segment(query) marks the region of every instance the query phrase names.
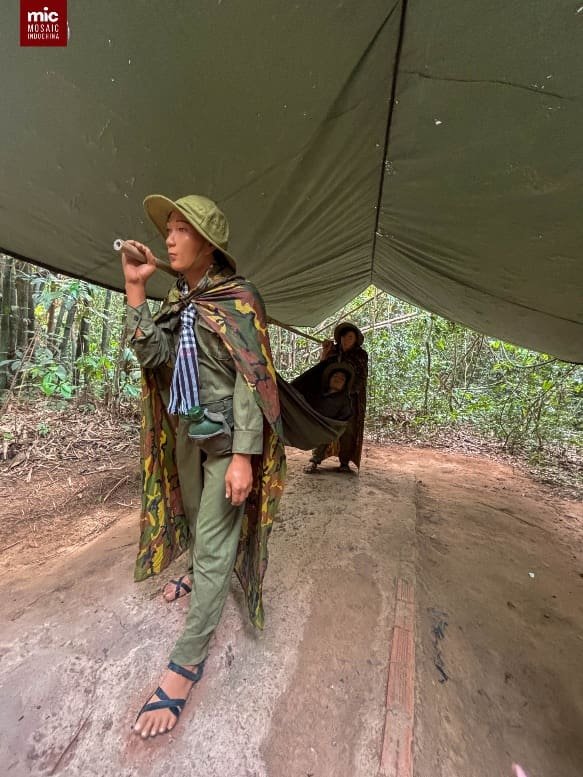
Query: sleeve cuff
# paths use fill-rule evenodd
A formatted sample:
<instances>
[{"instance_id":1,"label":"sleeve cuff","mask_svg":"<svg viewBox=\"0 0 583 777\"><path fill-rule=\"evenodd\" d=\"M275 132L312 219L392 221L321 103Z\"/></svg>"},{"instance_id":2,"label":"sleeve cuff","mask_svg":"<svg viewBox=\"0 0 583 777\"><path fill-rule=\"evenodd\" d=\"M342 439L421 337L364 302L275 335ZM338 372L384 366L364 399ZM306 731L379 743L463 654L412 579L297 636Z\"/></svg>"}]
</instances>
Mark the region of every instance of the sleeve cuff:
<instances>
[{"instance_id":1,"label":"sleeve cuff","mask_svg":"<svg viewBox=\"0 0 583 777\"><path fill-rule=\"evenodd\" d=\"M245 430L239 430L235 429L233 434L232 449L232 453L251 454L261 454L263 450L263 431Z\"/></svg>"},{"instance_id":2,"label":"sleeve cuff","mask_svg":"<svg viewBox=\"0 0 583 777\"><path fill-rule=\"evenodd\" d=\"M147 302L144 302L137 307L127 306L127 324L129 337L132 342L141 340L150 336L155 330L155 324L152 318ZM136 337L136 330L139 328L142 334Z\"/></svg>"}]
</instances>

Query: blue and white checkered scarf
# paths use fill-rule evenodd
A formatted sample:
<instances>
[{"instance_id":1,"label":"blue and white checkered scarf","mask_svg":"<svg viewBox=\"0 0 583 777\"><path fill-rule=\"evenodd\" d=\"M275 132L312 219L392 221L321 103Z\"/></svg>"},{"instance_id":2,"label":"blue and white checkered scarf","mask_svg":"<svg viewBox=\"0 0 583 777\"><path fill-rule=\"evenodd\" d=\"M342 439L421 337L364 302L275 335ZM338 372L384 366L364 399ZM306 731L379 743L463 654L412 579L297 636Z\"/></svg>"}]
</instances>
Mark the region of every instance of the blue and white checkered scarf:
<instances>
[{"instance_id":1,"label":"blue and white checkered scarf","mask_svg":"<svg viewBox=\"0 0 583 777\"><path fill-rule=\"evenodd\" d=\"M191 301L182 311L180 315L180 328L179 343L172 378L168 411L173 414L186 414L193 407L199 405L199 383L197 346L194 331L194 324L196 316L196 310L194 305ZM188 292L188 286L179 282L179 288L182 293Z\"/></svg>"}]
</instances>

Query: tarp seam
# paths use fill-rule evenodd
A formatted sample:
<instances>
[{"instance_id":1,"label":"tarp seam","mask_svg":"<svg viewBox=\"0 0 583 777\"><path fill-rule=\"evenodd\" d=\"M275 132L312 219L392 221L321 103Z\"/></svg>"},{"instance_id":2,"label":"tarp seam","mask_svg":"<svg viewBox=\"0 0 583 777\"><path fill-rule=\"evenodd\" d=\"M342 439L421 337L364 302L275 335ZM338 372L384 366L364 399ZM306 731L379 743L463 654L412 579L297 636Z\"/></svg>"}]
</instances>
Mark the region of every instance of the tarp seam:
<instances>
[{"instance_id":1,"label":"tarp seam","mask_svg":"<svg viewBox=\"0 0 583 777\"><path fill-rule=\"evenodd\" d=\"M407 12L408 0L401 0L401 15L399 25L399 32L393 66L392 79L383 152L382 156L380 177L376 208L376 214L372 240L371 255L370 280L372 284L376 254L377 233L378 234L381 210L381 205L384 193L385 171L388 154L397 83L399 66L401 55L404 36L406 12Z\"/></svg>"}]
</instances>

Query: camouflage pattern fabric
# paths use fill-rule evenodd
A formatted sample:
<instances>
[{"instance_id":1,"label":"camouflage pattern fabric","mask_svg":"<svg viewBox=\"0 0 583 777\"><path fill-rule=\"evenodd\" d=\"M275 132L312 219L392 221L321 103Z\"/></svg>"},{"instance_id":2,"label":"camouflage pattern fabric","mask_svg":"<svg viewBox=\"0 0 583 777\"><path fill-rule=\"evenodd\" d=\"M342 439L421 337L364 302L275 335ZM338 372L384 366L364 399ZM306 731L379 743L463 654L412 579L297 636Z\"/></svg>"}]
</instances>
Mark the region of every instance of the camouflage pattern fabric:
<instances>
[{"instance_id":1,"label":"camouflage pattern fabric","mask_svg":"<svg viewBox=\"0 0 583 777\"><path fill-rule=\"evenodd\" d=\"M284 485L286 467L281 418L275 370L273 364L263 303L256 289L243 278L220 272L186 296L181 295L177 287L173 287L155 318L159 322L178 316L184 305L193 302L200 317L221 339L232 357L237 370L243 375L264 415L264 445L262 454L252 456L253 486L246 503L235 569L246 596L250 619L259 628L263 628L262 584L268 561L267 543ZM140 545L134 573L135 580L142 580L163 570L189 546L189 524L183 511L175 457L175 439L176 421L167 411L160 394L170 385L172 369L168 366L154 370L143 370L142 391L142 448L143 484Z\"/></svg>"},{"instance_id":2,"label":"camouflage pattern fabric","mask_svg":"<svg viewBox=\"0 0 583 777\"><path fill-rule=\"evenodd\" d=\"M161 386L170 384L172 369L167 366L155 370L142 370L141 462L142 466L142 489L139 550L134 572L134 580L140 581L163 570L177 557L189 547L189 523L184 513L175 455L176 418L170 415L162 399Z\"/></svg>"}]
</instances>

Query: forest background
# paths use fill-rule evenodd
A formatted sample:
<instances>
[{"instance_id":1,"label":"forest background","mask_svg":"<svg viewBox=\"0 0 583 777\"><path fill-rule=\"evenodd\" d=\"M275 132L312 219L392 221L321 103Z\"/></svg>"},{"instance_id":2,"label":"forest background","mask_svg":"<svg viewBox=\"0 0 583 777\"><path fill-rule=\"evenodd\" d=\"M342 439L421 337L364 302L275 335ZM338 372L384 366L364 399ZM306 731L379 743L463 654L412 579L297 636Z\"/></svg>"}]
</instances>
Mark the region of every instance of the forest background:
<instances>
[{"instance_id":1,"label":"forest background","mask_svg":"<svg viewBox=\"0 0 583 777\"><path fill-rule=\"evenodd\" d=\"M329 338L337 321L352 319L363 331L369 358L367 437L378 444L392 442L446 446L473 452L490 451L517 458L546 482L561 483L580 493L583 440L583 366L564 362L479 333L403 302L371 286L328 320L302 334L271 325L270 330L275 365L285 378L293 378L318 361L321 346L311 338ZM73 435L73 418L86 424L95 417L135 444L139 422L140 369L125 332L125 305L123 295L76 279L65 277L0 254L0 462L13 466L29 459L30 449L62 440L64 422Z\"/></svg>"}]
</instances>

